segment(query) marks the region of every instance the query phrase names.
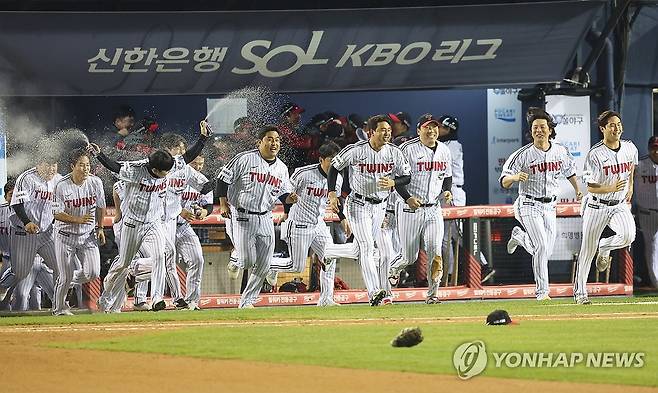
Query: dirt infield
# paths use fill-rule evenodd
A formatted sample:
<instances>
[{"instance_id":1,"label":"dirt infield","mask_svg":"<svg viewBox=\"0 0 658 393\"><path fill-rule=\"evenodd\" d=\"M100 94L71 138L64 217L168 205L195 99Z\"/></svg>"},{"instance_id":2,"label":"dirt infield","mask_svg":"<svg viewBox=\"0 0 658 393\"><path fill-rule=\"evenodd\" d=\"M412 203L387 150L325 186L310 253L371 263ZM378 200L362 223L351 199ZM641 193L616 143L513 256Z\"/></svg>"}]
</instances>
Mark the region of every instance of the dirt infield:
<instances>
[{"instance_id":1,"label":"dirt infield","mask_svg":"<svg viewBox=\"0 0 658 393\"><path fill-rule=\"evenodd\" d=\"M97 325L94 330L86 326L66 326L30 327L4 327L0 336L0 355L5 361L0 373L3 392L71 393L76 392L210 392L287 392L300 389L321 392L431 392L456 390L462 393L476 392L545 391L570 391L603 393L620 391L631 392L657 392L657 388L524 380L478 377L466 382L460 380L455 376L345 369L314 366L287 365L257 362L189 358L178 356L48 348L44 344L55 342L74 342L147 333L153 329L177 329L200 324L196 323L159 323L124 325L113 324Z\"/></svg>"}]
</instances>

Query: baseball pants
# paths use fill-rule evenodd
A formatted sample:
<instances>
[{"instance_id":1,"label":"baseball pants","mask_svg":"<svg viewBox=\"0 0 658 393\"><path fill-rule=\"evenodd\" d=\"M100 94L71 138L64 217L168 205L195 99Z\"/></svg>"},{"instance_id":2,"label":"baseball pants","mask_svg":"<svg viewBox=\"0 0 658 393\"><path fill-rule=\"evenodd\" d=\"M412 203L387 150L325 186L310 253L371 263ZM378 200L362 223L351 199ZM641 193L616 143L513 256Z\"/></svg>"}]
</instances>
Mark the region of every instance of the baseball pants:
<instances>
[{"instance_id":1,"label":"baseball pants","mask_svg":"<svg viewBox=\"0 0 658 393\"><path fill-rule=\"evenodd\" d=\"M513 206L515 217L523 227L524 231L517 236L513 235L514 239L532 256L532 264L534 277L536 285L535 296L539 298L549 293L549 285L548 262L549 258L552 253L557 235L556 224L556 202L545 203L520 196L516 200Z\"/></svg>"},{"instance_id":2,"label":"baseball pants","mask_svg":"<svg viewBox=\"0 0 658 393\"><path fill-rule=\"evenodd\" d=\"M28 234L21 228L14 228L12 227L10 231L10 248L12 250L12 269L14 272L16 281L20 281L30 274L33 264L36 255L42 256L45 264L57 274L57 261L55 248L53 238L53 231L51 226L47 231L34 234Z\"/></svg>"},{"instance_id":3,"label":"baseball pants","mask_svg":"<svg viewBox=\"0 0 658 393\"><path fill-rule=\"evenodd\" d=\"M375 258L374 240L379 234L384 219L386 203L383 201L378 204L374 204L349 196L346 203L346 209L348 221L352 227L355 242L359 249L359 263L361 267L362 274L368 293L370 300L375 293L383 289L380 283L378 268L378 263Z\"/></svg>"},{"instance_id":4,"label":"baseball pants","mask_svg":"<svg viewBox=\"0 0 658 393\"><path fill-rule=\"evenodd\" d=\"M40 309L40 295L42 290L54 302L54 285L55 279L52 271L44 262L40 256L36 256L33 260L30 271L26 277L18 282L13 292L14 296L12 303L12 310L25 311L29 309ZM33 289L37 286L41 288L41 291L36 291Z\"/></svg>"},{"instance_id":5,"label":"baseball pants","mask_svg":"<svg viewBox=\"0 0 658 393\"><path fill-rule=\"evenodd\" d=\"M66 298L69 288L73 282L74 273L76 265L75 257L85 265L94 266L87 269L91 272L93 270L98 274L100 270L100 255L98 247L98 243L94 231L84 235L73 234L60 231L56 231L55 236L55 247L57 258L57 268L59 273L57 277L55 288L55 296L53 308L53 313L61 312L69 308L66 303Z\"/></svg>"},{"instance_id":6,"label":"baseball pants","mask_svg":"<svg viewBox=\"0 0 658 393\"><path fill-rule=\"evenodd\" d=\"M608 206L593 200L592 195L587 195L582 203L583 231L583 238L577 264L576 275L574 286L574 295L576 299L587 297L587 290L586 285L592 261L598 249L601 256L609 256L611 250L627 247L634 241L636 234L635 223L628 204L623 201L614 206ZM615 232L614 236L601 239L599 238L607 225Z\"/></svg>"},{"instance_id":7,"label":"baseball pants","mask_svg":"<svg viewBox=\"0 0 658 393\"><path fill-rule=\"evenodd\" d=\"M198 303L201 295L201 287L204 265L203 251L198 237L191 226L187 223L178 224L176 232L176 250L178 255L186 265L187 269L186 288L187 291L185 299L186 303L194 302Z\"/></svg>"},{"instance_id":8,"label":"baseball pants","mask_svg":"<svg viewBox=\"0 0 658 393\"><path fill-rule=\"evenodd\" d=\"M375 251L375 259L377 262L378 272L381 288L385 289L387 293L387 297L392 297L391 285L388 279L390 269L393 263L397 263L401 257L400 251L400 239L398 234L395 214L390 212L386 212L384 221L381 229L375 239L377 247Z\"/></svg>"},{"instance_id":9,"label":"baseball pants","mask_svg":"<svg viewBox=\"0 0 658 393\"><path fill-rule=\"evenodd\" d=\"M420 207L415 210L409 208L404 202L399 202L396 208L397 225L400 238L402 253L402 257L393 263L392 270L397 273L405 267L417 260L422 242L428 258L427 269L427 277L428 285L427 296L428 298L436 296L436 292L440 283L440 278L436 280L432 280L432 265L438 262L434 261L434 257L442 257L442 243L444 228L444 222L440 205L436 205L429 207Z\"/></svg>"},{"instance_id":10,"label":"baseball pants","mask_svg":"<svg viewBox=\"0 0 658 393\"><path fill-rule=\"evenodd\" d=\"M163 224L166 231L167 249L165 256L165 283L161 283L152 283L152 294L154 289L162 285L163 289L166 282L167 288L168 286L173 302L183 298L180 283L176 266L175 241L176 243L176 219L172 220L166 220ZM143 299L145 301L148 290L149 281L143 281L136 283L136 298L140 303Z\"/></svg>"}]
</instances>

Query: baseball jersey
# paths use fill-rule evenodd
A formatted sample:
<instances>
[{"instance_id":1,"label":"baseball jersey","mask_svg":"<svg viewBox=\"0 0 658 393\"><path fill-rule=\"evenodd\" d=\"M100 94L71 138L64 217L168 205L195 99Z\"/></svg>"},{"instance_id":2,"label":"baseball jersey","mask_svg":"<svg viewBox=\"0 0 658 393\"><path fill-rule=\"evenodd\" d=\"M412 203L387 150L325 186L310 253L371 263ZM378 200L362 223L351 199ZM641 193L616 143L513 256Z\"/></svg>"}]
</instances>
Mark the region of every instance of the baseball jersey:
<instances>
[{"instance_id":1,"label":"baseball jersey","mask_svg":"<svg viewBox=\"0 0 658 393\"><path fill-rule=\"evenodd\" d=\"M148 170L148 159L140 160L123 163L118 175L119 180L125 181L124 198L123 196L121 206L123 217L143 223L148 223L163 219L164 213L164 205L167 188L167 178L157 178L150 174ZM173 170L178 169L175 164Z\"/></svg>"},{"instance_id":2,"label":"baseball jersey","mask_svg":"<svg viewBox=\"0 0 658 393\"><path fill-rule=\"evenodd\" d=\"M168 182L165 206L166 219L174 219L182 212L181 198L182 194L189 186L199 192L208 180L205 176L188 165L184 165L179 169L175 171L170 171L166 177Z\"/></svg>"},{"instance_id":3,"label":"baseball jersey","mask_svg":"<svg viewBox=\"0 0 658 393\"><path fill-rule=\"evenodd\" d=\"M10 250L10 238L9 240L10 224L9 218L11 211L10 206L8 202L3 202L0 206L0 253L7 256L11 255Z\"/></svg>"},{"instance_id":4,"label":"baseball jersey","mask_svg":"<svg viewBox=\"0 0 658 393\"><path fill-rule=\"evenodd\" d=\"M640 160L635 172L634 189L634 194L637 205L642 208L649 209L658 209L658 164L653 162L648 155Z\"/></svg>"},{"instance_id":5,"label":"baseball jersey","mask_svg":"<svg viewBox=\"0 0 658 393\"><path fill-rule=\"evenodd\" d=\"M417 137L402 144L400 147L405 156L409 158L409 162L411 169L411 181L406 188L410 195L420 199L422 204L432 204L439 203L443 190L443 180L447 177L452 177L452 160L450 151L446 145L441 142L437 141L435 150L422 144L419 137Z\"/></svg>"},{"instance_id":6,"label":"baseball jersey","mask_svg":"<svg viewBox=\"0 0 658 393\"><path fill-rule=\"evenodd\" d=\"M279 196L293 191L288 172L288 167L277 157L271 164L262 158L258 150L250 150L237 155L222 168L218 176L219 179L230 185L228 196L229 203L235 207L255 212L271 211Z\"/></svg>"},{"instance_id":7,"label":"baseball jersey","mask_svg":"<svg viewBox=\"0 0 658 393\"><path fill-rule=\"evenodd\" d=\"M565 146L551 141L548 151L544 151L536 147L531 143L524 146L517 150L506 160L498 182L502 184L502 179L506 176L511 176L521 172L528 173L528 180L524 182L519 182L519 195L527 195L536 198L553 197L559 192L559 179L561 176L568 177L575 175L575 162L573 157Z\"/></svg>"},{"instance_id":8,"label":"baseball jersey","mask_svg":"<svg viewBox=\"0 0 658 393\"><path fill-rule=\"evenodd\" d=\"M40 232L44 232L51 228L54 219L52 205L54 198L54 190L55 186L62 176L57 173L50 181L46 181L38 175L36 168L32 168L20 174L16 181L16 184L10 205L14 206L22 203L29 220L39 226ZM13 227L23 227L23 223L12 208L10 216L10 222Z\"/></svg>"},{"instance_id":9,"label":"baseball jersey","mask_svg":"<svg viewBox=\"0 0 658 393\"><path fill-rule=\"evenodd\" d=\"M64 213L74 216L83 216L88 213L95 217L96 208L106 208L105 195L102 182L98 177L91 175L80 185L75 184L72 179L72 175L69 173L60 180L55 187L53 209L54 213ZM55 229L68 233L81 235L93 231L97 223L94 221L83 224L68 223L60 221L55 221Z\"/></svg>"},{"instance_id":10,"label":"baseball jersey","mask_svg":"<svg viewBox=\"0 0 658 393\"><path fill-rule=\"evenodd\" d=\"M326 211L328 200L327 174L323 172L319 164L312 164L295 169L291 177L291 181L293 188L298 196L298 202L293 204L288 215L290 220L299 223L313 224L314 225L324 220L324 215ZM342 176L338 175L336 183L337 190L342 187Z\"/></svg>"},{"instance_id":11,"label":"baseball jersey","mask_svg":"<svg viewBox=\"0 0 658 393\"><path fill-rule=\"evenodd\" d=\"M586 183L593 183L607 185L611 185L615 183L619 180L629 180L633 169L638 163L638 151L634 144L627 140L621 140L619 149L615 151L606 146L602 141L594 145L589 151L586 157L585 161L583 177ZM602 194L596 194L597 197L606 200L622 200L625 198L629 188L629 183L627 182L623 190L617 192L613 192Z\"/></svg>"},{"instance_id":12,"label":"baseball jersey","mask_svg":"<svg viewBox=\"0 0 658 393\"><path fill-rule=\"evenodd\" d=\"M213 197L214 193L211 191L205 194L201 194L200 191L190 185L188 185L180 195L180 202L181 210L184 209L191 211L193 210L192 205L198 205L202 207L209 204L213 204ZM189 224L186 220L179 216L177 222L180 224Z\"/></svg>"},{"instance_id":13,"label":"baseball jersey","mask_svg":"<svg viewBox=\"0 0 658 393\"><path fill-rule=\"evenodd\" d=\"M384 200L389 194L389 189L380 189L377 185L378 178L387 177L392 178L410 175L410 168L407 160L400 149L396 146L387 142L379 151L375 151L371 146L368 141L361 141L346 147L339 152L332 160L332 164L336 169L340 171L347 167L350 167L350 178L349 180L352 191L364 196Z\"/></svg>"},{"instance_id":14,"label":"baseball jersey","mask_svg":"<svg viewBox=\"0 0 658 393\"><path fill-rule=\"evenodd\" d=\"M456 140L449 140L444 142L443 142L448 148L450 150L452 161L452 186L464 186L464 172L463 153L462 146L460 142Z\"/></svg>"}]
</instances>

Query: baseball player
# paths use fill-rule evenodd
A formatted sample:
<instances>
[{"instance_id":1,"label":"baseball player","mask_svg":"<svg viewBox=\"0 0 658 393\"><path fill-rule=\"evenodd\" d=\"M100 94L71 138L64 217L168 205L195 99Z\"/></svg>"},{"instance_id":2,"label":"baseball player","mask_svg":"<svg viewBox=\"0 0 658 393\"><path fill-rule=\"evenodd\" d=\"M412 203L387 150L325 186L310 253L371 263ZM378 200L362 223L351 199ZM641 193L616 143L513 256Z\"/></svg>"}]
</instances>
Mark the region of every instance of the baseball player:
<instances>
[{"instance_id":1,"label":"baseball player","mask_svg":"<svg viewBox=\"0 0 658 393\"><path fill-rule=\"evenodd\" d=\"M104 290L99 300L99 307L106 311L125 283L121 280L143 243L153 259L152 278L152 311L159 311L167 307L163 299L165 279L165 268L164 264L165 250L168 243L163 223L168 182L167 174L171 171L179 171L199 154L210 132L207 122L200 122L201 136L195 145L183 155L174 157L168 151L159 150L152 153L144 160L126 162L121 165L105 156L96 144L90 144L90 149L105 167L118 174L119 179L125 181L125 201L121 206L123 215L118 264L108 272L104 284Z\"/></svg>"},{"instance_id":2,"label":"baseball player","mask_svg":"<svg viewBox=\"0 0 658 393\"><path fill-rule=\"evenodd\" d=\"M213 191L206 192L198 191L193 185L188 183L180 196L182 210L178 218L177 224L175 245L177 254L187 266L186 296L184 300L188 305L189 310L200 310L199 305L204 264L202 247L197 234L190 225L190 220L202 220L212 213L213 207ZM205 163L204 155L199 155L188 165L200 175Z\"/></svg>"},{"instance_id":3,"label":"baseball player","mask_svg":"<svg viewBox=\"0 0 658 393\"><path fill-rule=\"evenodd\" d=\"M586 157L583 176L589 193L582 203L581 214L583 218L583 239L578 257L574 289L574 296L577 304L590 304L587 294L586 284L593 258L597 252L596 267L599 272L605 271L611 263L610 251L627 247L635 240L635 225L629 206L633 193L633 179L635 168L638 163L638 150L632 142L620 139L623 129L620 115L613 111L604 111L597 118L599 128L603 135L603 140L592 147ZM615 232L614 236L600 239L602 232L607 225Z\"/></svg>"},{"instance_id":4,"label":"baseball player","mask_svg":"<svg viewBox=\"0 0 658 393\"><path fill-rule=\"evenodd\" d=\"M57 261L52 232L54 188L61 177L57 172L57 158L43 150L38 156L39 162L36 167L29 169L18 176L10 204L12 210L10 214L10 247L12 251L12 269L15 275L14 281L18 283L29 275L33 267L36 254L43 258L45 264L57 274ZM23 297L24 292L15 291L14 296L17 303L27 308L27 301Z\"/></svg>"},{"instance_id":5,"label":"baseball player","mask_svg":"<svg viewBox=\"0 0 658 393\"><path fill-rule=\"evenodd\" d=\"M400 147L404 155L409 158L411 170L411 181L406 188L395 188L401 198L396 207L396 216L402 251L402 257L392 264L389 274L389 281L395 285L399 279L399 273L403 268L417 259L421 244L423 244L428 257L428 289L426 303L431 304L441 303L436 295L442 273L442 259L443 219L440 201L443 197L448 203L451 199L452 163L450 151L444 144L438 141L438 131L439 121L430 114L424 114L419 119L417 125L419 136L404 143Z\"/></svg>"},{"instance_id":6,"label":"baseball player","mask_svg":"<svg viewBox=\"0 0 658 393\"><path fill-rule=\"evenodd\" d=\"M402 258L400 240L398 232L395 209L399 200L399 195L393 191L389 196L387 203L384 219L382 223L381 230L376 234L375 241L376 245L375 254L375 260L379 261L378 265L378 273L380 280L380 287L386 291L386 295L382 300L382 305L389 305L393 303L392 286L388 278L390 269L393 263Z\"/></svg>"},{"instance_id":7,"label":"baseball player","mask_svg":"<svg viewBox=\"0 0 658 393\"><path fill-rule=\"evenodd\" d=\"M83 268L79 275L84 275L84 271L88 272L89 279L96 279L100 274L100 255L98 245L106 243L102 225L105 214L105 196L101 179L90 174L90 154L84 150L76 150L71 153L69 161L72 171L57 183L54 193L55 243L58 273L55 289L55 299L53 309L53 315L73 315L66 303L66 298L69 287L73 283L76 256L81 261Z\"/></svg>"},{"instance_id":8,"label":"baseball player","mask_svg":"<svg viewBox=\"0 0 658 393\"><path fill-rule=\"evenodd\" d=\"M386 296L386 290L382 288L381 281L374 256L374 240L380 230L384 217L387 199L393 187L403 189L411 181L409 164L399 147L386 142L391 139L391 120L388 116L378 115L368 119L368 126L372 133L368 141L362 141L348 146L333 158L328 176L329 206L336 211L338 210L338 198L336 194L336 181L339 172L349 167L349 180L351 191L346 202L347 216L359 250L359 261L371 306L379 306Z\"/></svg>"},{"instance_id":9,"label":"baseball player","mask_svg":"<svg viewBox=\"0 0 658 393\"><path fill-rule=\"evenodd\" d=\"M3 188L5 201L0 204L0 249L2 261L2 266L0 270L0 303L2 303L7 295L10 295L11 289L15 283L15 275L11 268L10 237L10 222L9 218L11 211L9 203L11 199L15 182L9 178Z\"/></svg>"},{"instance_id":10,"label":"baseball player","mask_svg":"<svg viewBox=\"0 0 658 393\"><path fill-rule=\"evenodd\" d=\"M520 244L532 257L533 272L536 285L535 295L538 301L550 300L549 291L548 259L552 252L556 237L556 193L559 187L558 180L562 175L568 179L575 191L578 201L582 198L575 172L575 162L567 148L552 141L556 134L555 129L556 124L548 113L538 108L530 108L527 115L528 124L531 128L533 142L515 151L504 164L499 181L504 188L510 188L515 182L519 182L519 195L514 204L515 217L524 228L514 227L506 249L511 255Z\"/></svg>"},{"instance_id":11,"label":"baseball player","mask_svg":"<svg viewBox=\"0 0 658 393\"><path fill-rule=\"evenodd\" d=\"M298 201L291 207L287 220L281 224L281 237L288 245L291 258L289 263L278 265L273 260L270 270L276 272L303 272L310 247L324 265L320 273L320 279L321 291L318 306L332 306L339 305L333 299L334 280L336 267L335 258L358 259L358 250L352 243L344 244L334 244L330 234L329 228L324 221L324 216L327 206L327 174L330 168L333 157L340 151L340 147L333 142L328 142L319 147L319 164L313 164L297 168L291 177L291 181L294 192L298 197ZM346 218L339 209L338 215L346 232L350 231ZM338 187L342 182L342 178L337 178Z\"/></svg>"},{"instance_id":12,"label":"baseball player","mask_svg":"<svg viewBox=\"0 0 658 393\"><path fill-rule=\"evenodd\" d=\"M244 267L251 270L250 277L241 297L239 308L253 308L263 283L268 272L274 248L275 237L272 216L272 210L277 199L290 204L297 202L297 196L293 193L287 167L277 156L281 147L277 126L265 125L258 133L258 149L246 151L237 155L223 167L218 176L217 187L217 194L220 200L220 214L226 218L231 218L234 244L244 261ZM226 198L229 185L232 189L230 199Z\"/></svg>"},{"instance_id":13,"label":"baseball player","mask_svg":"<svg viewBox=\"0 0 658 393\"><path fill-rule=\"evenodd\" d=\"M643 234L645 251L645 258L647 265L651 284L654 288L658 288L658 181L658 136L653 136L649 139L648 146L648 155L640 160L635 176L635 200L637 207L637 215L639 226Z\"/></svg>"}]
</instances>

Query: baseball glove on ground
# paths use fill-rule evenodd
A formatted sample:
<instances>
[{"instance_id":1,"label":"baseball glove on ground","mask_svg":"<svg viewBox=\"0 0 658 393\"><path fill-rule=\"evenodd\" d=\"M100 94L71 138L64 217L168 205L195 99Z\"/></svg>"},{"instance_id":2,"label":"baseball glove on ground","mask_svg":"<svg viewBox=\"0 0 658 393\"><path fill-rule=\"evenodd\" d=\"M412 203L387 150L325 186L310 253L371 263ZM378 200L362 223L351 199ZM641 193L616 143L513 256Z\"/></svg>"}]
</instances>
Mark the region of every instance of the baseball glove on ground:
<instances>
[{"instance_id":1,"label":"baseball glove on ground","mask_svg":"<svg viewBox=\"0 0 658 393\"><path fill-rule=\"evenodd\" d=\"M413 328L404 328L391 342L392 347L411 347L416 345L422 342L423 338L421 330L418 326Z\"/></svg>"}]
</instances>

